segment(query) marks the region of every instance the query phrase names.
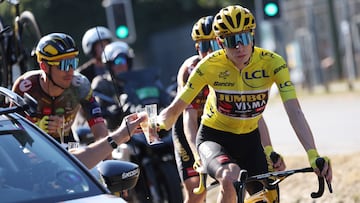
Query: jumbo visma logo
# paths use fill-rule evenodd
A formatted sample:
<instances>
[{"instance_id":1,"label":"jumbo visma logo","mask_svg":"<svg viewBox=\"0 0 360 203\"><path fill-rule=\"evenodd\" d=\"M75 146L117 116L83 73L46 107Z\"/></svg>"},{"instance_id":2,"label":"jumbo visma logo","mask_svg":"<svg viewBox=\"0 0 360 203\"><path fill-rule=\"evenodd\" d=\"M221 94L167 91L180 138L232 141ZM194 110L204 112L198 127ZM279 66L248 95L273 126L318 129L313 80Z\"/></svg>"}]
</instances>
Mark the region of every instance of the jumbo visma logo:
<instances>
[{"instance_id":1,"label":"jumbo visma logo","mask_svg":"<svg viewBox=\"0 0 360 203\"><path fill-rule=\"evenodd\" d=\"M263 92L250 93L246 94L242 93L234 94L227 93L217 92L217 107L219 112L226 115L233 117L244 118L251 118L256 116L263 112L267 103L268 97L268 91L261 91Z\"/></svg>"}]
</instances>

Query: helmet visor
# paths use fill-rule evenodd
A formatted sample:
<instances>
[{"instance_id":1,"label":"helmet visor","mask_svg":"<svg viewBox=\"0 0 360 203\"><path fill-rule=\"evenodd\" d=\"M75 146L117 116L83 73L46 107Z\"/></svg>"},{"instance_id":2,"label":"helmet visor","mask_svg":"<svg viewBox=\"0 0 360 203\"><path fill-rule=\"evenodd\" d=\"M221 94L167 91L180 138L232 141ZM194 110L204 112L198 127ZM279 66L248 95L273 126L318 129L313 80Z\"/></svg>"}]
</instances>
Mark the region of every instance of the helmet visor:
<instances>
[{"instance_id":1,"label":"helmet visor","mask_svg":"<svg viewBox=\"0 0 360 203\"><path fill-rule=\"evenodd\" d=\"M127 64L127 62L126 58L122 55L118 55L113 61L113 64L116 65L123 65Z\"/></svg>"},{"instance_id":2,"label":"helmet visor","mask_svg":"<svg viewBox=\"0 0 360 203\"><path fill-rule=\"evenodd\" d=\"M252 37L251 32L243 32L245 33L240 33L233 35L224 37L224 45L229 48L235 48L237 47L239 43L244 46L245 46L249 45L252 41L253 39L253 35Z\"/></svg>"},{"instance_id":3,"label":"helmet visor","mask_svg":"<svg viewBox=\"0 0 360 203\"><path fill-rule=\"evenodd\" d=\"M219 49L220 49L220 48L217 42L215 41L217 40L205 40L203 41L199 41L198 44L199 50L203 53L208 52L211 48L211 51L215 51Z\"/></svg>"},{"instance_id":4,"label":"helmet visor","mask_svg":"<svg viewBox=\"0 0 360 203\"><path fill-rule=\"evenodd\" d=\"M79 59L75 57L75 58L68 59L64 59L60 61L54 62L46 62L50 65L54 65L58 66L58 70L59 69L62 71L69 71L71 67L74 71L78 66Z\"/></svg>"},{"instance_id":5,"label":"helmet visor","mask_svg":"<svg viewBox=\"0 0 360 203\"><path fill-rule=\"evenodd\" d=\"M210 43L213 51L215 51L221 49L219 45L216 40L211 40Z\"/></svg>"},{"instance_id":6,"label":"helmet visor","mask_svg":"<svg viewBox=\"0 0 360 203\"><path fill-rule=\"evenodd\" d=\"M203 53L208 52L210 48L210 41L206 40L207 41L199 41L198 44L199 50Z\"/></svg>"}]
</instances>

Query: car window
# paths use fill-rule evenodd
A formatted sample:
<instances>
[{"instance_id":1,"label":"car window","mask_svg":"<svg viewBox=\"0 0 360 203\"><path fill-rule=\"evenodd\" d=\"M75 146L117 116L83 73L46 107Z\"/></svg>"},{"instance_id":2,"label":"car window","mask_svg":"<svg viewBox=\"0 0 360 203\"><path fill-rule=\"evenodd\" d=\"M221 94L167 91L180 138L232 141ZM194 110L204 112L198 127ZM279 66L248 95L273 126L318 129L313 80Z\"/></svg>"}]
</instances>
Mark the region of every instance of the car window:
<instances>
[{"instance_id":1,"label":"car window","mask_svg":"<svg viewBox=\"0 0 360 203\"><path fill-rule=\"evenodd\" d=\"M100 187L73 161L60 149L47 139L35 128L24 121L14 120L0 120L0 193L1 201L10 202L15 202L25 200L32 200L45 199L50 202L65 200L71 199L75 197L84 197L104 193Z\"/></svg>"}]
</instances>

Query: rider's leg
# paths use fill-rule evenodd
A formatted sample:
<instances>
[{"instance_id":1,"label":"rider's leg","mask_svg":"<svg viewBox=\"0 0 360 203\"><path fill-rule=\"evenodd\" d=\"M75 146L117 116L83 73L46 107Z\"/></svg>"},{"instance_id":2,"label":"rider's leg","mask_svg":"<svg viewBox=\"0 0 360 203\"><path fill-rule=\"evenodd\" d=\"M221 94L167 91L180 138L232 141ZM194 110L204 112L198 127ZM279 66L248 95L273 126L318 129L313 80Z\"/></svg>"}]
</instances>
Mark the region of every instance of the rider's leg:
<instances>
[{"instance_id":1,"label":"rider's leg","mask_svg":"<svg viewBox=\"0 0 360 203\"><path fill-rule=\"evenodd\" d=\"M200 157L201 157L202 163L206 168L209 175L219 181L223 191L220 195L218 201L233 202L235 191L233 183L239 176L240 169L244 169L248 171L248 175L250 176L267 172L267 164L265 155L261 144L259 132L257 129L249 133L239 135L227 132L217 130L201 125L198 132L197 139L197 145ZM262 189L262 185L258 183L247 184L248 193L252 194Z\"/></svg>"},{"instance_id":2,"label":"rider's leg","mask_svg":"<svg viewBox=\"0 0 360 203\"><path fill-rule=\"evenodd\" d=\"M184 181L183 182L185 188L185 192L184 203L201 203L205 201L206 193L206 191L200 194L197 194L193 193L193 190L198 187L200 181L200 177L198 176L194 176L189 178Z\"/></svg>"},{"instance_id":3,"label":"rider's leg","mask_svg":"<svg viewBox=\"0 0 360 203\"><path fill-rule=\"evenodd\" d=\"M234 163L227 163L229 164L222 165L216 172L216 179L219 181L220 185L220 191L218 197L217 202L229 203L230 202L236 202L237 198L235 189L233 185L234 181L236 181L240 171L240 169L238 165Z\"/></svg>"},{"instance_id":4,"label":"rider's leg","mask_svg":"<svg viewBox=\"0 0 360 203\"><path fill-rule=\"evenodd\" d=\"M200 177L198 173L193 169L194 161L195 161L190 147L186 139L183 129L183 125L182 116L180 116L175 124L172 129L172 133L174 146L174 152L178 170L181 181L184 187L184 203L204 203L206 195L206 191L200 194L193 193L193 190L198 187L200 181Z\"/></svg>"}]
</instances>

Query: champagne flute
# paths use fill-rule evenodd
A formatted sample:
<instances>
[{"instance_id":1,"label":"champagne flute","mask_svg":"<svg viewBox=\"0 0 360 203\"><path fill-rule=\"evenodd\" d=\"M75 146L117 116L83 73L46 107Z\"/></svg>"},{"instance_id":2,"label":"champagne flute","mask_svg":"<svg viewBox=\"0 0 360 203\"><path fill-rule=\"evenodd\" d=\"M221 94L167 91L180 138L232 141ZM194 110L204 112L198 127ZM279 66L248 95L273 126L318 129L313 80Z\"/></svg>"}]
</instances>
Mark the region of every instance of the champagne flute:
<instances>
[{"instance_id":1,"label":"champagne flute","mask_svg":"<svg viewBox=\"0 0 360 203\"><path fill-rule=\"evenodd\" d=\"M62 118L62 124L60 128L57 129L59 130L57 130L60 137L60 142L63 147L65 145L64 140L64 135L65 131L64 133L65 129L64 131L65 124L65 120L63 115Z\"/></svg>"}]
</instances>

